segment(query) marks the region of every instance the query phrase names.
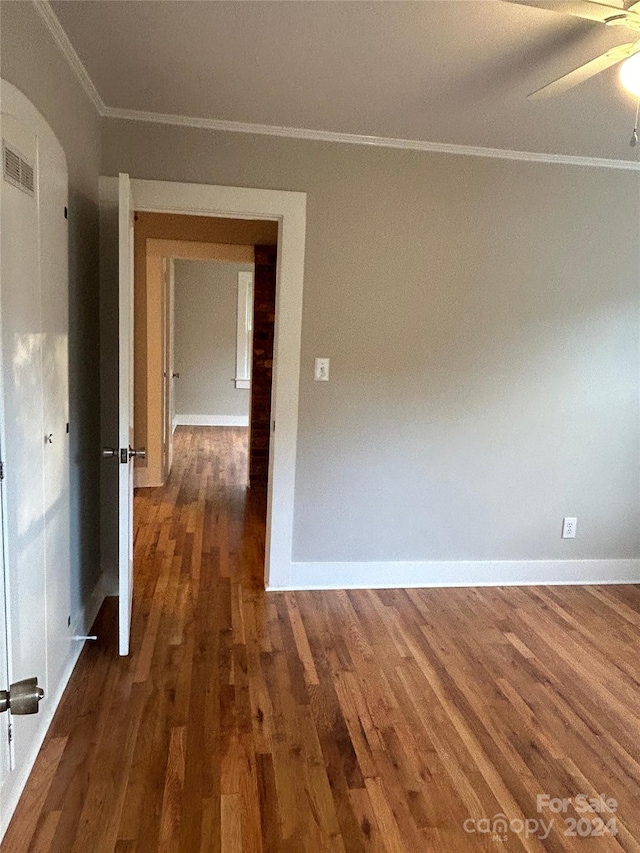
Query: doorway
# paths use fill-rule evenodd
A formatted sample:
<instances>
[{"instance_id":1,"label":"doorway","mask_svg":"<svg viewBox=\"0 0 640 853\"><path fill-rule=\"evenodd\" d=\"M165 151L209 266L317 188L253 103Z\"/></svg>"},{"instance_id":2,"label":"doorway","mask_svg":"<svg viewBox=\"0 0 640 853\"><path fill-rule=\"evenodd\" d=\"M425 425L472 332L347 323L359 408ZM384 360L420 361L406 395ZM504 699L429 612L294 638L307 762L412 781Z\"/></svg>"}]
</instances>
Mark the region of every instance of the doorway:
<instances>
[{"instance_id":1,"label":"doorway","mask_svg":"<svg viewBox=\"0 0 640 853\"><path fill-rule=\"evenodd\" d=\"M134 320L134 445L146 449L146 456L135 460L135 486L154 487L164 485L171 469L175 426L232 426L249 428L249 461L250 485L265 488L268 480L274 340L275 330L278 222L274 221L136 212L134 228L135 313ZM254 269L258 296L254 301Z\"/></svg>"},{"instance_id":2,"label":"doorway","mask_svg":"<svg viewBox=\"0 0 640 853\"><path fill-rule=\"evenodd\" d=\"M276 269L277 295L275 309L273 371L266 499L266 528L263 585L270 590L288 586L291 561L300 364L300 348L306 214L306 195L302 193L139 180L121 174L119 179L101 178L101 314L102 318L101 373L105 404L101 435L103 448L119 440L121 462L126 462L126 409L128 378L134 371L128 360L134 320L133 289L127 258L129 252L133 260L133 241L128 245L127 231L128 210L144 214L159 213L276 223L278 234ZM109 592L130 588L131 581L124 558L126 538L132 536L132 516L123 511L114 514L114 505L126 508L123 476L118 480L116 466L103 466L101 521L103 567ZM118 274L120 278L119 310L114 311L114 294L118 292ZM121 646L127 654L128 642L122 636ZM118 256L118 239L122 248Z\"/></svg>"}]
</instances>

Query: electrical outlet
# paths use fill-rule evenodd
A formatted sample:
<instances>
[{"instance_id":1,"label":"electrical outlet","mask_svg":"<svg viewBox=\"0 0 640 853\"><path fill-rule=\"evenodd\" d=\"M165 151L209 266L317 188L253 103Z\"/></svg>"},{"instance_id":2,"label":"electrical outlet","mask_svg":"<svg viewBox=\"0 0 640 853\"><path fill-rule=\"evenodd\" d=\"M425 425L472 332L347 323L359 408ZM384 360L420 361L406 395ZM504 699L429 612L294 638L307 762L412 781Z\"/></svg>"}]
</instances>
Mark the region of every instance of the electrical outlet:
<instances>
[{"instance_id":1,"label":"electrical outlet","mask_svg":"<svg viewBox=\"0 0 640 853\"><path fill-rule=\"evenodd\" d=\"M563 519L562 532L562 539L576 539L577 518L573 517L566 517Z\"/></svg>"}]
</instances>

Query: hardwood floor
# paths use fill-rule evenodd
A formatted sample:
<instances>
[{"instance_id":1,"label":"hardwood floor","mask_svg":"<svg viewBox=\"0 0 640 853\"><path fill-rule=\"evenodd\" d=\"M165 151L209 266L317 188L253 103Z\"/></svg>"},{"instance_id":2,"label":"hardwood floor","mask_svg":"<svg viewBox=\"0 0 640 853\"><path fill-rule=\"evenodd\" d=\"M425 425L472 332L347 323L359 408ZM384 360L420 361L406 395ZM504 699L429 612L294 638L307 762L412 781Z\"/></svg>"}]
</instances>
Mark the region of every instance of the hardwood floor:
<instances>
[{"instance_id":1,"label":"hardwood floor","mask_svg":"<svg viewBox=\"0 0 640 853\"><path fill-rule=\"evenodd\" d=\"M254 493L246 499L246 430L180 427L173 474L167 488L145 490L136 496L136 585L131 657L117 657L115 600L106 601L96 624L99 641L84 649L3 844L1 853L157 853L314 853L516 851L640 851L640 588L632 586L264 593L261 588L264 500ZM538 794L561 798L602 794L617 801L616 813L583 815L578 799L562 813L536 809ZM515 822L502 835L484 831L498 813ZM617 835L581 836L599 829L598 817L616 820Z\"/></svg>"}]
</instances>

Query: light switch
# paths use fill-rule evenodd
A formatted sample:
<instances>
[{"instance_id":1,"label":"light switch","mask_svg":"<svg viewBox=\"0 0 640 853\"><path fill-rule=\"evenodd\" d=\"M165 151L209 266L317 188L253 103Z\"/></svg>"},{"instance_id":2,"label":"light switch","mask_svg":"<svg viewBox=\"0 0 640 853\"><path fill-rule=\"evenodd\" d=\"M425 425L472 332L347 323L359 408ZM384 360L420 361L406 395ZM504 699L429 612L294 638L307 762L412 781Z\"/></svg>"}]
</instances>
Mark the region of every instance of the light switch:
<instances>
[{"instance_id":1,"label":"light switch","mask_svg":"<svg viewBox=\"0 0 640 853\"><path fill-rule=\"evenodd\" d=\"M330 358L315 358L314 380L319 381L329 381L329 372Z\"/></svg>"}]
</instances>

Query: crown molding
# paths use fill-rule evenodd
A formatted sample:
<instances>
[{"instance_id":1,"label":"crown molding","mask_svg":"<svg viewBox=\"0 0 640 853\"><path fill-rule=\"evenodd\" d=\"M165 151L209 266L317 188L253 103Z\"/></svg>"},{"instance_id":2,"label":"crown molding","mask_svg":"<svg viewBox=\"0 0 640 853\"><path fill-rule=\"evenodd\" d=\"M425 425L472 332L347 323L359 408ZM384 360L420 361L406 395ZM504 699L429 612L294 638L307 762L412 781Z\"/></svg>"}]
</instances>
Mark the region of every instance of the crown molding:
<instances>
[{"instance_id":1,"label":"crown molding","mask_svg":"<svg viewBox=\"0 0 640 853\"><path fill-rule=\"evenodd\" d=\"M54 12L48 0L32 0L33 4L67 61L87 95L100 115L104 115L106 106L86 69Z\"/></svg>"},{"instance_id":2,"label":"crown molding","mask_svg":"<svg viewBox=\"0 0 640 853\"><path fill-rule=\"evenodd\" d=\"M226 120L112 107L106 105L47 0L31 0L99 114L106 118L177 126L226 132L365 146L497 159L634 171L640 171L640 161L635 161L515 150L410 139L395 138L249 123Z\"/></svg>"},{"instance_id":3,"label":"crown molding","mask_svg":"<svg viewBox=\"0 0 640 853\"><path fill-rule=\"evenodd\" d=\"M640 171L640 162L583 156L524 151L407 139L383 137L260 124L246 123L233 121L110 107L105 107L103 114L107 118L178 126L226 132L289 138L306 140L447 154L543 163L565 164L590 167Z\"/></svg>"}]
</instances>

